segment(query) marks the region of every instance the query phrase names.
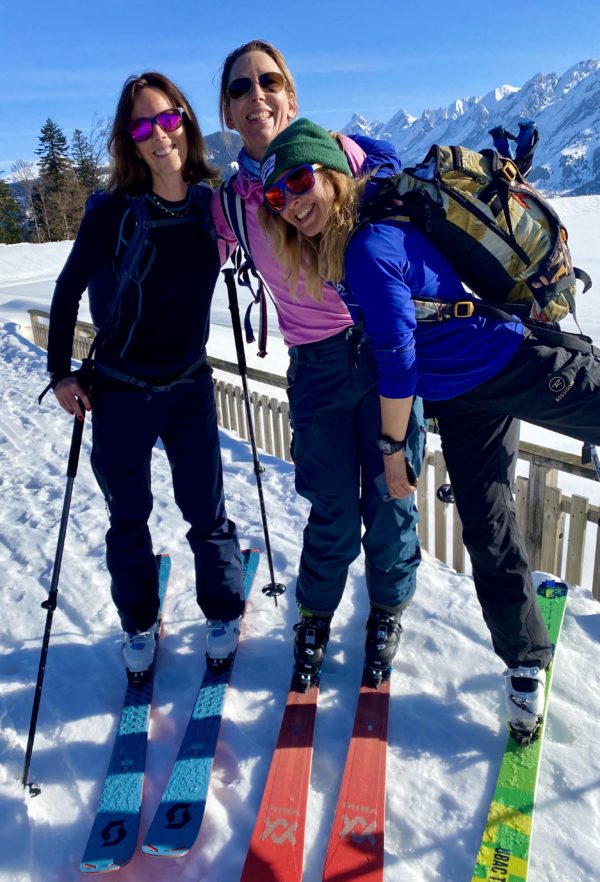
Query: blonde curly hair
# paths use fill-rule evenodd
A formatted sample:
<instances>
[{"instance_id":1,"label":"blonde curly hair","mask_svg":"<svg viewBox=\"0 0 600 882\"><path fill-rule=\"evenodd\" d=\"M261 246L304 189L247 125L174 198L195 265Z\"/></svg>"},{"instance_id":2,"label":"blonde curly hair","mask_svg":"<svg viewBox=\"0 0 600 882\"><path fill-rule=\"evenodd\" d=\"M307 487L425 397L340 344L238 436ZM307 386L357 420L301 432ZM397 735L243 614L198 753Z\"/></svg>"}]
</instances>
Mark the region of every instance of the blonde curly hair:
<instances>
[{"instance_id":1,"label":"blonde curly hair","mask_svg":"<svg viewBox=\"0 0 600 882\"><path fill-rule=\"evenodd\" d=\"M300 273L304 272L307 292L312 299L320 302L323 298L323 282L336 284L344 277L344 256L347 239L357 222L366 178L353 179L338 171L322 167L318 171L323 174L333 193L329 214L322 232L315 237L308 237L282 217L273 213L263 204L258 213L260 222L270 239L279 262L287 273L292 293L296 294Z\"/></svg>"}]
</instances>

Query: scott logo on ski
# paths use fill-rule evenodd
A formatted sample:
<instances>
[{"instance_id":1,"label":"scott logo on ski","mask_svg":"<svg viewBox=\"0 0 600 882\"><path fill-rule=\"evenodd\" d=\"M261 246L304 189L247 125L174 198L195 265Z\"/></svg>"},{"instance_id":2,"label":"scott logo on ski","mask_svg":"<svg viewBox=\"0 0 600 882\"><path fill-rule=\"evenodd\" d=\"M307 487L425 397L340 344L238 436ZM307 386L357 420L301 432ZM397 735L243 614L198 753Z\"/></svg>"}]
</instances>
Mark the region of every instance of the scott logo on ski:
<instances>
[{"instance_id":1,"label":"scott logo on ski","mask_svg":"<svg viewBox=\"0 0 600 882\"><path fill-rule=\"evenodd\" d=\"M168 822L166 826L169 829L180 829L187 825L191 820L190 807L191 803L178 803L170 808L166 813L166 818Z\"/></svg>"},{"instance_id":2,"label":"scott logo on ski","mask_svg":"<svg viewBox=\"0 0 600 882\"><path fill-rule=\"evenodd\" d=\"M103 843L102 847L106 847L115 846L121 843L125 839L128 834L125 825L125 820L121 819L112 821L104 827L100 834Z\"/></svg>"}]
</instances>

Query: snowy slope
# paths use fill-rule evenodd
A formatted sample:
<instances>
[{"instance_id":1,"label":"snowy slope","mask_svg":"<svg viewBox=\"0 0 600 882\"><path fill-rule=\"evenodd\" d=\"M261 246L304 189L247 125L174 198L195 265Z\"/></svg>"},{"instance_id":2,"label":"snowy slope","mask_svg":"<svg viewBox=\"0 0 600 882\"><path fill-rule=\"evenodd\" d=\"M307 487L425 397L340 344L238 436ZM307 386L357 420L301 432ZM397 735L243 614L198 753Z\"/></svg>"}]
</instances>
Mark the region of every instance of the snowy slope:
<instances>
[{"instance_id":1,"label":"snowy slope","mask_svg":"<svg viewBox=\"0 0 600 882\"><path fill-rule=\"evenodd\" d=\"M26 796L19 785L45 616L40 604L48 593L62 503L71 423L49 397L39 408L35 399L44 382L44 355L25 336L27 306L48 306L53 279L70 247L67 242L55 246L10 246L0 249L0 558L3 580L0 656L0 877L3 882L62 882L81 878L78 870L110 752L116 713L124 686L117 616L111 604L103 555L105 510L89 468L90 434L86 426L79 474L76 480L31 773L43 790L35 800ZM385 882L466 882L470 880L504 739L501 702L501 662L493 655L470 580L427 558L420 569L418 594L409 612L392 686L386 842ZM118 876L124 880L238 881L276 737L290 675L292 627L296 617L292 593L307 505L295 495L291 466L264 455L264 487L277 577L290 588L278 608L259 591L269 578L264 557L256 581L228 700L203 827L195 848L185 860L163 861L139 854ZM585 588L573 588L558 658L540 784L531 873L531 882L587 882L596 878L600 855L600 689L600 607ZM152 527L157 551L170 550L174 560L156 685L142 831L146 830L175 755L203 664L204 628L194 601L191 556L185 541L185 527L173 502L164 451L156 449L153 467L155 499ZM354 711L367 609L362 560L353 565L342 605L336 615L319 704L306 845L305 882L319 881ZM264 548L249 446L221 432L228 506L245 546ZM577 260L599 280L600 196L563 203ZM600 309L594 291L580 302L582 322L600 338ZM211 338L212 353L233 358L229 331L216 325ZM249 362L277 373L286 356L275 338L267 365L249 355ZM219 300L213 313L216 322L226 321L226 310Z\"/></svg>"}]
</instances>

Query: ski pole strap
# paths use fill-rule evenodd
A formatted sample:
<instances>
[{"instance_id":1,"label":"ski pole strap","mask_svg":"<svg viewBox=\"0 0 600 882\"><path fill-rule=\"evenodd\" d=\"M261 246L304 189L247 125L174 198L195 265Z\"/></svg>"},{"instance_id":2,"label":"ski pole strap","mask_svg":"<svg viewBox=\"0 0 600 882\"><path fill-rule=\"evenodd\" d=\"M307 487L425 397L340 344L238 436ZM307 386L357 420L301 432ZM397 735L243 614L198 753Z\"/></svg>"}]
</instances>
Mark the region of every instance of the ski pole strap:
<instances>
[{"instance_id":1,"label":"ski pole strap","mask_svg":"<svg viewBox=\"0 0 600 882\"><path fill-rule=\"evenodd\" d=\"M266 289L263 281L257 272L251 259L244 259L244 251L238 247L232 258L240 286L248 289L252 299L245 312L244 319L244 330L247 343L252 343L256 341L251 322L251 313L254 305L258 304L259 312L258 356L262 358L268 354L266 348L268 332L268 323Z\"/></svg>"},{"instance_id":2,"label":"ski pole strap","mask_svg":"<svg viewBox=\"0 0 600 882\"><path fill-rule=\"evenodd\" d=\"M264 358L267 354L266 346L268 333L267 324L267 312L266 287L254 264L250 248L244 199L237 193L234 186L237 174L230 177L222 186L220 190L221 205L225 219L238 244L232 257L239 284L249 289L252 299L245 312L244 327L247 343L252 343L256 341L251 322L251 311L255 303L259 305L258 357Z\"/></svg>"}]
</instances>

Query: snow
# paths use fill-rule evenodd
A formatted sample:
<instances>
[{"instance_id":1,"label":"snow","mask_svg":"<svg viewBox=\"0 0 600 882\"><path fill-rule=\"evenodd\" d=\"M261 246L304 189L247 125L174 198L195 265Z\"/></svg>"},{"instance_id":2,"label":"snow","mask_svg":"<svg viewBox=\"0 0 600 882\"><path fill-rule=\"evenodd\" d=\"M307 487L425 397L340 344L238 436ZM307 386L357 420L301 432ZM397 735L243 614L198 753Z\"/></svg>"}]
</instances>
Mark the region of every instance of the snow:
<instances>
[{"instance_id":1,"label":"snow","mask_svg":"<svg viewBox=\"0 0 600 882\"><path fill-rule=\"evenodd\" d=\"M0 246L0 560L3 576L0 658L0 879L4 882L64 882L81 878L78 866L88 836L108 761L124 684L118 622L111 600L103 553L106 512L89 467L90 433L87 425L71 509L31 771L43 792L33 799L22 790L20 782L46 612L39 607L48 595L62 507L71 422L49 396L39 407L36 398L45 382L45 356L29 339L27 307L48 308L54 278L69 252L70 244ZM415 601L405 616L405 630L393 677L389 734L385 882L461 882L471 877L504 742L500 660L493 654L470 580L425 555ZM296 619L293 590L307 505L295 495L292 466L262 454L264 492L277 579L289 587L277 608L260 590L269 580L266 556L262 555L226 706L204 822L197 844L187 858L165 862L139 853L119 875L122 880L179 880L238 882L278 731L291 669L292 626ZM598 687L600 608L585 586L572 587L557 662L540 778L530 881L590 882L600 862L600 691ZM171 768L203 668L205 631L194 600L192 559L185 540L186 528L173 502L169 472L162 449L156 449L153 464L154 510L151 523L157 551L169 550L173 566L157 672L141 830L145 833ZM363 560L352 566L344 599L336 615L320 694L306 839L304 882L319 881L354 712L367 611ZM249 446L224 430L221 434L229 514L237 521L243 546L265 549ZM600 196L555 201L568 226L575 261L600 281ZM227 311L220 287L213 312L210 353L234 361ZM273 335L265 363L248 347L248 364L276 373L285 370L286 354L281 340ZM584 329L600 340L600 310L594 290L579 298L579 317ZM524 426L524 437L578 452L580 444ZM599 505L599 485L587 483L584 494Z\"/></svg>"}]
</instances>

